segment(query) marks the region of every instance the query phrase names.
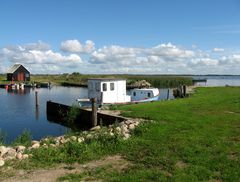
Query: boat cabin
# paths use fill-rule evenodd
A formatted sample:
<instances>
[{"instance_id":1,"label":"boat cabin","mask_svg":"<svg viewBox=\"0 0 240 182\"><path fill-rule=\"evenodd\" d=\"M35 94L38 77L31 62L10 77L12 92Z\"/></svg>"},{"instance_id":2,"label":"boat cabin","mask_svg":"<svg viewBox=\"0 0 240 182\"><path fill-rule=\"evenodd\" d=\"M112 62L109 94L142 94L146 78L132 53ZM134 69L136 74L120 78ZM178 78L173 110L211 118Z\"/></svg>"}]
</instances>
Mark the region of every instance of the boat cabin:
<instances>
[{"instance_id":1,"label":"boat cabin","mask_svg":"<svg viewBox=\"0 0 240 182\"><path fill-rule=\"evenodd\" d=\"M127 95L126 90L126 80L122 79L101 78L100 78L95 78L93 79L89 79L88 82L88 98L96 98L98 104L106 104L123 103L130 102L131 100L129 95Z\"/></svg>"},{"instance_id":2,"label":"boat cabin","mask_svg":"<svg viewBox=\"0 0 240 182\"><path fill-rule=\"evenodd\" d=\"M145 89L135 89L131 90L131 101L153 101L158 100L159 95L160 93L159 94L159 89L155 88L147 88Z\"/></svg>"}]
</instances>

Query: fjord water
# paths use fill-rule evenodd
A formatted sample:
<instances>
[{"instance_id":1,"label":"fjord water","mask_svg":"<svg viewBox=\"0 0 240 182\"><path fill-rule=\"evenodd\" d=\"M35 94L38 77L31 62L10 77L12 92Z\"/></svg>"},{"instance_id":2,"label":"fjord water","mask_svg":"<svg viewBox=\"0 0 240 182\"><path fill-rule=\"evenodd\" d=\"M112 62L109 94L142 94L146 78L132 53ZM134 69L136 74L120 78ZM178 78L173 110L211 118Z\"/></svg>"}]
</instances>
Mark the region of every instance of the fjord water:
<instances>
[{"instance_id":1,"label":"fjord water","mask_svg":"<svg viewBox=\"0 0 240 182\"><path fill-rule=\"evenodd\" d=\"M205 76L204 75L200 76L194 76L194 79L207 79L206 85L205 83L198 83L198 85L215 86L227 86L225 85L234 86L240 86L240 75L236 75L232 76L228 75L224 76L225 75L219 76L209 75Z\"/></svg>"},{"instance_id":2,"label":"fjord water","mask_svg":"<svg viewBox=\"0 0 240 182\"><path fill-rule=\"evenodd\" d=\"M31 133L33 139L38 140L45 136L57 136L63 134L67 131L67 128L56 123L52 123L47 120L46 109L46 102L49 100L60 103L70 105L76 104L76 98L82 98L87 97L87 88L63 87L55 86L50 89L43 88L39 89L25 89L24 92L8 92L4 89L0 89L0 130L6 134L6 142L8 143L14 140L18 136L26 129ZM37 109L35 106L35 91L37 91L39 99L39 106Z\"/></svg>"}]
</instances>

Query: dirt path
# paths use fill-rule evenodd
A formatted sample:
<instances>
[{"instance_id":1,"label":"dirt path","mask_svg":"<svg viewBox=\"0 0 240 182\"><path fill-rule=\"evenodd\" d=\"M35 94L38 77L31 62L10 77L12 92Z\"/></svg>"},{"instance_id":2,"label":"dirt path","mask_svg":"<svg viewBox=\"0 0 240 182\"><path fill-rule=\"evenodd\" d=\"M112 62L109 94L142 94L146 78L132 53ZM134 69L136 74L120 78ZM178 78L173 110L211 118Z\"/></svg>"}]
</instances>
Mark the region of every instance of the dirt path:
<instances>
[{"instance_id":1,"label":"dirt path","mask_svg":"<svg viewBox=\"0 0 240 182\"><path fill-rule=\"evenodd\" d=\"M120 156L118 155L114 155L116 156L110 156L100 160L94 161L84 164L83 164L61 165L54 168L29 171L22 171L24 170L15 171L15 176L2 181L5 182L54 182L60 177L68 174L81 173L85 171L93 170L100 167L111 166L111 168L120 171L128 167L129 166L129 162L128 162Z\"/></svg>"}]
</instances>

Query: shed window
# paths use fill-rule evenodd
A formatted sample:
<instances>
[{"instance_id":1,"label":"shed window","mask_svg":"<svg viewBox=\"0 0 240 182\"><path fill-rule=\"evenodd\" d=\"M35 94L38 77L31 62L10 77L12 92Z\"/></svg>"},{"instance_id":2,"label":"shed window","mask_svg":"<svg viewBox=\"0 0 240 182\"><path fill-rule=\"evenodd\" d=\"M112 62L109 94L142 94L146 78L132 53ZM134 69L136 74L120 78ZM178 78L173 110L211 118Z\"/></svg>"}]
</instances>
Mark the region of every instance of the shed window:
<instances>
[{"instance_id":1,"label":"shed window","mask_svg":"<svg viewBox=\"0 0 240 182\"><path fill-rule=\"evenodd\" d=\"M133 92L133 96L136 96L136 92Z\"/></svg>"},{"instance_id":2,"label":"shed window","mask_svg":"<svg viewBox=\"0 0 240 182\"><path fill-rule=\"evenodd\" d=\"M103 83L103 91L107 91L107 83Z\"/></svg>"},{"instance_id":3,"label":"shed window","mask_svg":"<svg viewBox=\"0 0 240 182\"><path fill-rule=\"evenodd\" d=\"M151 97L151 93L149 91L147 94L148 97Z\"/></svg>"},{"instance_id":4,"label":"shed window","mask_svg":"<svg viewBox=\"0 0 240 182\"><path fill-rule=\"evenodd\" d=\"M114 89L114 83L110 83L110 90L113 91Z\"/></svg>"},{"instance_id":5,"label":"shed window","mask_svg":"<svg viewBox=\"0 0 240 182\"><path fill-rule=\"evenodd\" d=\"M26 72L25 77L29 77L31 76L27 73Z\"/></svg>"}]
</instances>

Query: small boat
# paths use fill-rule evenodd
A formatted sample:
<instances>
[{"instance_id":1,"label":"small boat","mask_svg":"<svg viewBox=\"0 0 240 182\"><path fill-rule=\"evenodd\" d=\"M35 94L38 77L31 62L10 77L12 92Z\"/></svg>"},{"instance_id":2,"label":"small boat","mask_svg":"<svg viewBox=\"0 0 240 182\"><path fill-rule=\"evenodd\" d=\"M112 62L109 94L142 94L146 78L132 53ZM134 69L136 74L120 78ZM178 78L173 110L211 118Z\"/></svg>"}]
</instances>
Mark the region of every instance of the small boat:
<instances>
[{"instance_id":1,"label":"small boat","mask_svg":"<svg viewBox=\"0 0 240 182\"><path fill-rule=\"evenodd\" d=\"M91 103L89 99L92 98L96 98L97 103L98 107L104 105L118 104L122 104L142 102L148 102L155 101L159 100L159 89L155 88L150 88L132 89L131 91L131 95L127 95L126 86L126 80L122 79L101 78L97 79L96 78L94 79L89 79L88 82L88 99L77 99L77 101L80 107L91 107Z\"/></svg>"},{"instance_id":2,"label":"small boat","mask_svg":"<svg viewBox=\"0 0 240 182\"><path fill-rule=\"evenodd\" d=\"M25 86L25 84L24 83L20 83L19 86L20 89L24 90Z\"/></svg>"},{"instance_id":3,"label":"small boat","mask_svg":"<svg viewBox=\"0 0 240 182\"><path fill-rule=\"evenodd\" d=\"M131 92L131 102L137 103L140 102L148 102L155 101L159 100L159 96L160 94L159 89L155 88L142 88L140 89L132 89Z\"/></svg>"},{"instance_id":4,"label":"small boat","mask_svg":"<svg viewBox=\"0 0 240 182\"><path fill-rule=\"evenodd\" d=\"M34 84L35 87L40 88L50 88L51 87L51 83L49 82L38 82Z\"/></svg>"},{"instance_id":5,"label":"small boat","mask_svg":"<svg viewBox=\"0 0 240 182\"><path fill-rule=\"evenodd\" d=\"M14 90L18 90L20 88L19 85L19 84L14 83L16 84L11 84L10 88Z\"/></svg>"},{"instance_id":6,"label":"small boat","mask_svg":"<svg viewBox=\"0 0 240 182\"><path fill-rule=\"evenodd\" d=\"M76 100L79 105L79 107L83 108L87 108L91 107L91 103L90 99L78 99Z\"/></svg>"},{"instance_id":7,"label":"small boat","mask_svg":"<svg viewBox=\"0 0 240 182\"><path fill-rule=\"evenodd\" d=\"M107 78L94 78L88 80L88 100L86 99L77 99L77 101L80 107L91 107L91 103L89 101L90 98L95 98L98 106L115 104L128 103L131 101L130 97L126 92L126 81L125 79Z\"/></svg>"}]
</instances>

